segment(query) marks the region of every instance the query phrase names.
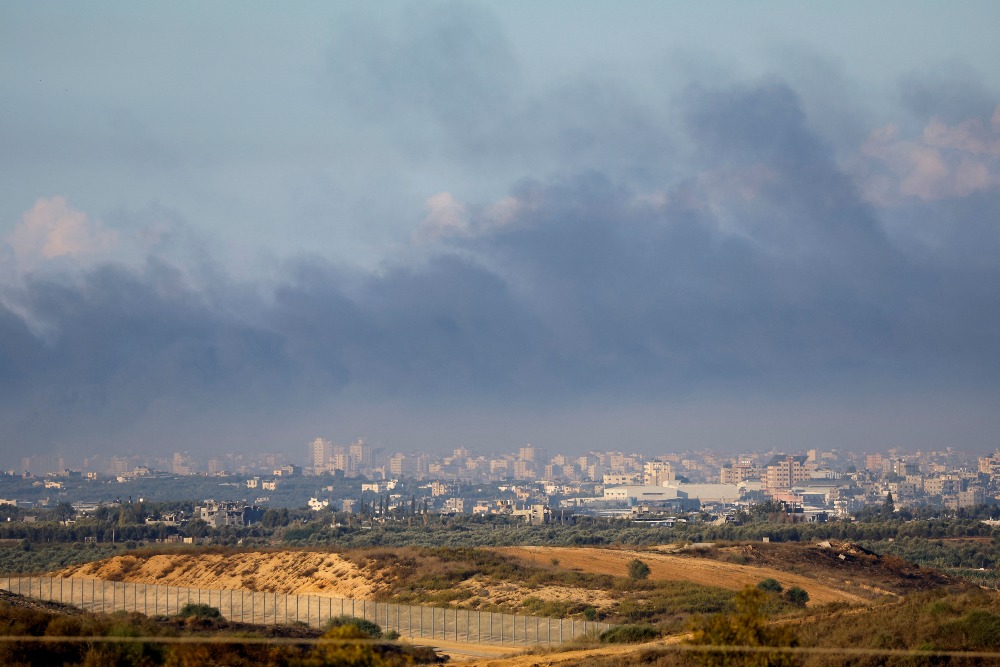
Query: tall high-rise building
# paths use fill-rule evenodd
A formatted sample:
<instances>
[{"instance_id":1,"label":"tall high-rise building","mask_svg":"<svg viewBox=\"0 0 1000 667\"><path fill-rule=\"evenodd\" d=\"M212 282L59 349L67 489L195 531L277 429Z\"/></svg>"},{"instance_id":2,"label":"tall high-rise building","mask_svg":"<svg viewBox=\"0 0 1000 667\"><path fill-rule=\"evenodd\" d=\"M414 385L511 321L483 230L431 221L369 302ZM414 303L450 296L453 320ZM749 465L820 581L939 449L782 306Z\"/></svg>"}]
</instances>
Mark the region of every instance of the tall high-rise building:
<instances>
[{"instance_id":1,"label":"tall high-rise building","mask_svg":"<svg viewBox=\"0 0 1000 667\"><path fill-rule=\"evenodd\" d=\"M328 439L317 437L310 445L310 458L314 473L318 473L323 472L329 469L330 460L333 454L333 443Z\"/></svg>"},{"instance_id":2,"label":"tall high-rise building","mask_svg":"<svg viewBox=\"0 0 1000 667\"><path fill-rule=\"evenodd\" d=\"M349 459L351 472L356 472L361 469L373 467L373 454L371 446L367 445L363 439L358 439L349 446Z\"/></svg>"}]
</instances>

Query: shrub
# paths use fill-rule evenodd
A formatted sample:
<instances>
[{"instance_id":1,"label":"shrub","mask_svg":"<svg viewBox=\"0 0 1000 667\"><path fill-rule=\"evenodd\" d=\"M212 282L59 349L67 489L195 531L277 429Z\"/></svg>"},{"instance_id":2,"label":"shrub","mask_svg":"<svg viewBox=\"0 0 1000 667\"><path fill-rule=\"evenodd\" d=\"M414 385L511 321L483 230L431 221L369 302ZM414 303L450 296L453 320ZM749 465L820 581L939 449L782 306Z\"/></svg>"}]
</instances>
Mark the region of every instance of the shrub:
<instances>
[{"instance_id":1,"label":"shrub","mask_svg":"<svg viewBox=\"0 0 1000 667\"><path fill-rule=\"evenodd\" d=\"M379 639L383 638L383 633L381 627L375 623L366 619L346 615L342 615L329 620L324 627L324 631L328 633L337 628L342 628L347 626L351 626L357 629L367 637L374 639Z\"/></svg>"},{"instance_id":2,"label":"shrub","mask_svg":"<svg viewBox=\"0 0 1000 667\"><path fill-rule=\"evenodd\" d=\"M768 647L797 646L798 641L793 628L771 626L763 609L768 596L767 592L749 585L735 597L736 611L730 614L718 614L693 622L690 643L705 646L735 646ZM721 667L731 665L772 665L776 667L789 667L800 663L796 656L783 652L737 653L710 650L695 655L696 660L707 667Z\"/></svg>"},{"instance_id":3,"label":"shrub","mask_svg":"<svg viewBox=\"0 0 1000 667\"><path fill-rule=\"evenodd\" d=\"M599 640L603 643L640 643L652 641L658 638L660 634L652 625L622 625L602 632L599 636Z\"/></svg>"},{"instance_id":4,"label":"shrub","mask_svg":"<svg viewBox=\"0 0 1000 667\"><path fill-rule=\"evenodd\" d=\"M767 578L757 583L757 588L764 591L780 593L784 590L782 584L773 578Z\"/></svg>"},{"instance_id":5,"label":"shrub","mask_svg":"<svg viewBox=\"0 0 1000 667\"><path fill-rule=\"evenodd\" d=\"M206 604L188 603L183 606L178 613L177 616L184 618L213 619L221 619L222 615L219 609Z\"/></svg>"},{"instance_id":6,"label":"shrub","mask_svg":"<svg viewBox=\"0 0 1000 667\"><path fill-rule=\"evenodd\" d=\"M628 575L631 580L643 580L649 577L650 573L650 569L646 563L638 559L634 559L628 563Z\"/></svg>"},{"instance_id":7,"label":"shrub","mask_svg":"<svg viewBox=\"0 0 1000 667\"><path fill-rule=\"evenodd\" d=\"M956 630L964 634L970 647L981 650L997 648L1000 644L1000 617L985 610L973 610L958 622L950 624L948 629L952 631Z\"/></svg>"},{"instance_id":8,"label":"shrub","mask_svg":"<svg viewBox=\"0 0 1000 667\"><path fill-rule=\"evenodd\" d=\"M803 589L797 586L791 586L785 593L785 599L790 603L797 606L805 606L809 599L808 593Z\"/></svg>"}]
</instances>

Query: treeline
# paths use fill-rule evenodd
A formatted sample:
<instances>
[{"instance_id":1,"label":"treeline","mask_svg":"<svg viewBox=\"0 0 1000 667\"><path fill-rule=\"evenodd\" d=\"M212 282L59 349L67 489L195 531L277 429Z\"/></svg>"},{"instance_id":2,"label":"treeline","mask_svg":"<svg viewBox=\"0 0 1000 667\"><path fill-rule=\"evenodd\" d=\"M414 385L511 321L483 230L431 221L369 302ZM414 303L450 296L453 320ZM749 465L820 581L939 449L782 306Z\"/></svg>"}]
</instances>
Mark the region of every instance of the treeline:
<instances>
[{"instance_id":1,"label":"treeline","mask_svg":"<svg viewBox=\"0 0 1000 667\"><path fill-rule=\"evenodd\" d=\"M519 519L504 516L436 515L418 516L411 521L363 523L355 518L305 510L268 509L261 522L248 526L229 526L215 529L197 518L179 527L121 518L122 514L82 518L69 526L54 521L0 522L0 540L26 540L32 543L83 542L89 537L99 542L151 542L177 535L211 539L218 543L253 543L257 540L276 540L292 545L338 544L344 546L476 546L488 544L513 545L601 545L622 544L639 546L673 542L758 541L765 537L777 543L834 539L867 542L913 538L933 539L992 536L994 529L978 519L960 517L933 519L878 518L865 521L834 521L822 523L796 523L783 519L719 525L694 522L669 528L637 525L630 520L579 517L572 523L529 526Z\"/></svg>"},{"instance_id":2,"label":"treeline","mask_svg":"<svg viewBox=\"0 0 1000 667\"><path fill-rule=\"evenodd\" d=\"M554 545L558 546L617 545L641 546L677 542L758 541L765 537L774 542L837 540L870 542L911 538L937 539L963 537L987 537L993 535L993 528L976 519L906 520L894 519L865 522L793 523L763 521L741 525L681 524L673 528L637 526L632 521L582 518L570 525L528 526L522 522L483 517L450 517L434 519L426 524L378 524L370 528L331 527L317 522L298 526L283 533L285 543L300 546L335 544L342 546L487 546Z\"/></svg>"}]
</instances>

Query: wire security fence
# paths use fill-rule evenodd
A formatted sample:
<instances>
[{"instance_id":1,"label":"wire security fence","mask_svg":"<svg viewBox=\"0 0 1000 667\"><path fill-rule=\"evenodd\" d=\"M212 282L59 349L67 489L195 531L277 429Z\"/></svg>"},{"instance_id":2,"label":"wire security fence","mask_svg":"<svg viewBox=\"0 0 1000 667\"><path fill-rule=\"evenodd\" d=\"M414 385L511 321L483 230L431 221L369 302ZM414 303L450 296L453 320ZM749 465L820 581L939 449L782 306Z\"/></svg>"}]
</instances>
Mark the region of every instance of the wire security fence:
<instances>
[{"instance_id":1,"label":"wire security fence","mask_svg":"<svg viewBox=\"0 0 1000 667\"><path fill-rule=\"evenodd\" d=\"M0 577L0 588L28 597L67 604L95 612L136 611L148 616L177 614L187 604L202 604L214 607L229 621L256 624L284 624L301 623L320 628L331 619L340 616L363 618L378 624L386 631L396 631L402 637L413 639L438 639L481 644L512 645L554 645L585 635L598 634L614 626L606 623L571 619L560 619L452 608L429 607L314 595L276 593L238 589L210 589L112 581L90 578L40 577Z\"/></svg>"}]
</instances>

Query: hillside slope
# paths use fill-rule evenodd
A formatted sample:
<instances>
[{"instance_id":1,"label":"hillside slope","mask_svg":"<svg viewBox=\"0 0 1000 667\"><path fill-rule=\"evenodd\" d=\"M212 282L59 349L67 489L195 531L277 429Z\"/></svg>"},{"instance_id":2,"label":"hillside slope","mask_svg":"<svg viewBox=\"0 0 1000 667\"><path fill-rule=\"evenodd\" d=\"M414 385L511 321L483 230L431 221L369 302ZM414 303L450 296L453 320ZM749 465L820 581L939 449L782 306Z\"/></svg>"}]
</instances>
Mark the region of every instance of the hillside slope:
<instances>
[{"instance_id":1,"label":"hillside slope","mask_svg":"<svg viewBox=\"0 0 1000 667\"><path fill-rule=\"evenodd\" d=\"M360 567L336 553L304 551L205 553L172 553L147 556L125 555L63 569L57 575L67 577L88 578L212 589L240 589L286 593L315 594L362 599L370 599L387 586L376 573L362 572Z\"/></svg>"}]
</instances>

